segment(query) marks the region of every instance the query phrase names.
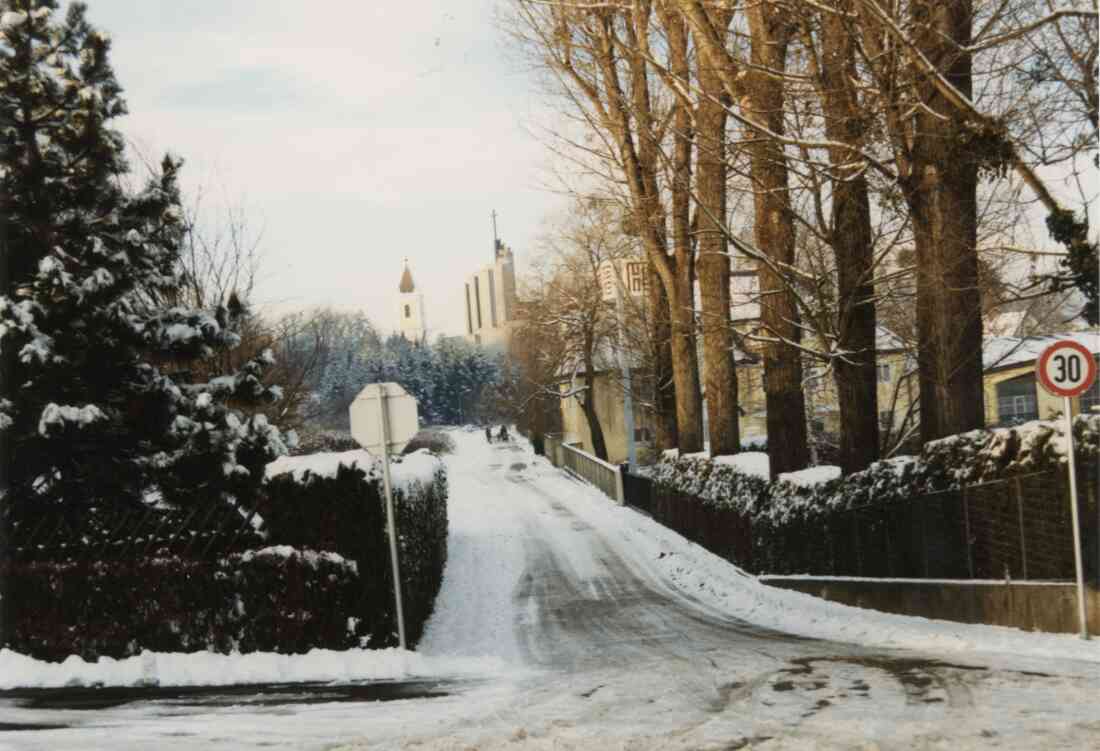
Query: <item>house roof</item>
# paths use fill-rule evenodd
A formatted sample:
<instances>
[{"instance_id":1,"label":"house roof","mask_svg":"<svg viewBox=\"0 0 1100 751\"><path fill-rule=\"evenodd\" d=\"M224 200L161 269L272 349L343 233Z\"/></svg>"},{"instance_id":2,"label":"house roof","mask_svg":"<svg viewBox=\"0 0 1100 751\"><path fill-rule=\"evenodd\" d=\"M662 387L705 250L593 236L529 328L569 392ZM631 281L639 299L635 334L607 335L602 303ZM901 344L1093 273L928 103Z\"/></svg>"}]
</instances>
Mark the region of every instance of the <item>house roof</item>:
<instances>
[{"instance_id":1,"label":"house roof","mask_svg":"<svg viewBox=\"0 0 1100 751\"><path fill-rule=\"evenodd\" d=\"M983 370L990 371L1019 366L1035 361L1046 348L1057 341L1067 339L1075 341L1083 345L1093 354L1100 354L1100 333L1093 331L1080 331L1042 336L1018 337L987 337L983 343Z\"/></svg>"}]
</instances>

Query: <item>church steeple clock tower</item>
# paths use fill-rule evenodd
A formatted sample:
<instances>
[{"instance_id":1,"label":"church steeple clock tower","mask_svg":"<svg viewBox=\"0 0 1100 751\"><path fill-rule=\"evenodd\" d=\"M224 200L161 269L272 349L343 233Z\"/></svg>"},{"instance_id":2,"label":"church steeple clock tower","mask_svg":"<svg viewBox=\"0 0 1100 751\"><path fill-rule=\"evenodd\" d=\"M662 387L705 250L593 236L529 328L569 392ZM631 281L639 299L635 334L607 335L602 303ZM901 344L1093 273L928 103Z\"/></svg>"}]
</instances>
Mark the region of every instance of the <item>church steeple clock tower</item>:
<instances>
[{"instance_id":1,"label":"church steeple clock tower","mask_svg":"<svg viewBox=\"0 0 1100 751\"><path fill-rule=\"evenodd\" d=\"M399 330L401 335L410 342L418 343L426 341L427 331L423 298L423 294L416 291L415 285L406 258L399 286Z\"/></svg>"}]
</instances>

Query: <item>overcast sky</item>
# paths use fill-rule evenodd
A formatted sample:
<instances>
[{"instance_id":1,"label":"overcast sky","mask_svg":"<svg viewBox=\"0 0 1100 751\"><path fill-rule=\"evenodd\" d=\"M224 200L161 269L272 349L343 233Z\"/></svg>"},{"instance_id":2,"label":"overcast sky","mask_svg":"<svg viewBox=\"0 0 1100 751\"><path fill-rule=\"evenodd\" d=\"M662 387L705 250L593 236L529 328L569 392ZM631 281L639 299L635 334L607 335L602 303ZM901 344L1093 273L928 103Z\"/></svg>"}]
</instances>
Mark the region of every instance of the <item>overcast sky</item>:
<instances>
[{"instance_id":1,"label":"overcast sky","mask_svg":"<svg viewBox=\"0 0 1100 751\"><path fill-rule=\"evenodd\" d=\"M493 0L339 0L323 3L281 0L89 0L89 20L112 35L114 64L132 113L120 122L124 134L151 157L168 150L186 158L185 189L202 183L245 199L255 226L262 226L265 257L258 300L269 312L318 305L363 309L386 333L396 327L397 289L402 259L408 256L416 283L425 294L429 327L435 332L462 333L462 278L491 259L490 210L498 211L501 236L524 262L542 218L559 204L543 187L548 154L527 131L541 104L524 72L510 64L492 20Z\"/></svg>"}]
</instances>

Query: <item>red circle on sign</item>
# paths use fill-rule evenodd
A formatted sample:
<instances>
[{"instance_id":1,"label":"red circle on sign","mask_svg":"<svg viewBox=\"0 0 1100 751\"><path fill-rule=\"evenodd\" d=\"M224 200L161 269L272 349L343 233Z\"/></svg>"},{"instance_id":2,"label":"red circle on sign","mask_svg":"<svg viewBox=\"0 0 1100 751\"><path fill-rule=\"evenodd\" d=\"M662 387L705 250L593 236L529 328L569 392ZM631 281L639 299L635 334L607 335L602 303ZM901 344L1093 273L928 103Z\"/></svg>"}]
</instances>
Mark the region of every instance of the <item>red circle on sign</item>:
<instances>
[{"instance_id":1,"label":"red circle on sign","mask_svg":"<svg viewBox=\"0 0 1100 751\"><path fill-rule=\"evenodd\" d=\"M1061 340L1051 345L1043 351L1037 365L1037 375L1044 389L1057 396L1073 398L1080 395L1090 388L1096 376L1097 366L1094 356L1084 345L1072 340ZM1049 378L1046 371L1046 366L1050 358L1060 351L1066 349L1074 350L1083 356L1086 364L1086 376L1083 382L1074 387L1068 389L1057 386Z\"/></svg>"}]
</instances>

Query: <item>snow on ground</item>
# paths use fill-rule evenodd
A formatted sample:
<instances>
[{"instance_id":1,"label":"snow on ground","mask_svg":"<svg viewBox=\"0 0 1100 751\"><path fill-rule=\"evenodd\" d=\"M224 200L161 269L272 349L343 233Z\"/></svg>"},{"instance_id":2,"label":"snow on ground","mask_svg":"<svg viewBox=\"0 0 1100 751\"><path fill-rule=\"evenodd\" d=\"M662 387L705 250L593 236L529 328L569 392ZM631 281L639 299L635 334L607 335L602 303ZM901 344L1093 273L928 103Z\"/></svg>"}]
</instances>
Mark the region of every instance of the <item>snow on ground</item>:
<instances>
[{"instance_id":1,"label":"snow on ground","mask_svg":"<svg viewBox=\"0 0 1100 751\"><path fill-rule=\"evenodd\" d=\"M593 487L578 487L541 457L534 459L534 470L547 490L569 500L569 508L602 531L613 542L617 551L662 583L683 594L690 593L693 602L701 600L717 611L762 626L791 634L885 648L899 648L941 653L1000 652L1019 656L1046 657L1100 662L1100 640L1084 641L1072 635L1031 633L1007 627L967 624L891 614L829 602L807 594L770 587L721 558L632 509L618 506Z\"/></svg>"},{"instance_id":2,"label":"snow on ground","mask_svg":"<svg viewBox=\"0 0 1100 751\"><path fill-rule=\"evenodd\" d=\"M304 704L269 706L264 696L244 704L238 695L207 704L168 701L54 714L0 700L0 716L8 723L69 723L66 728L0 734L0 750L249 748L330 749L340 742L353 749L490 750L630 749L636 751L744 749L1079 749L1100 747L1095 697L1100 691L1100 644L1059 636L874 613L768 586L631 509L619 507L594 489L533 456L525 444L488 446L481 435L455 432L456 453L446 459L451 493L449 554L440 596L417 655L403 654L405 675L436 675L448 696L385 702ZM289 669L277 680L312 679L346 665L347 653L334 653L302 665L303 679ZM447 675L479 675L475 682L447 681Z\"/></svg>"},{"instance_id":3,"label":"snow on ground","mask_svg":"<svg viewBox=\"0 0 1100 751\"><path fill-rule=\"evenodd\" d=\"M819 465L788 473L782 473L778 476L778 480L783 481L802 487L809 487L834 480L842 476L840 467L833 465Z\"/></svg>"},{"instance_id":4,"label":"snow on ground","mask_svg":"<svg viewBox=\"0 0 1100 751\"><path fill-rule=\"evenodd\" d=\"M765 479L769 479L770 465L767 452L753 451L745 451L737 454L714 457L714 463L730 466L745 474L752 475Z\"/></svg>"},{"instance_id":5,"label":"snow on ground","mask_svg":"<svg viewBox=\"0 0 1100 751\"><path fill-rule=\"evenodd\" d=\"M206 652L184 653L161 653L146 651L139 655L119 660L103 657L96 661L85 661L75 654L62 662L44 662L6 649L0 650L0 690L19 688L50 688L84 686L220 686L269 683L305 682L348 682L370 680L406 680L441 676L468 678L500 674L503 662L487 657L430 657L411 651L392 648L380 650L313 650L305 654L292 655L271 653L225 654Z\"/></svg>"}]
</instances>

